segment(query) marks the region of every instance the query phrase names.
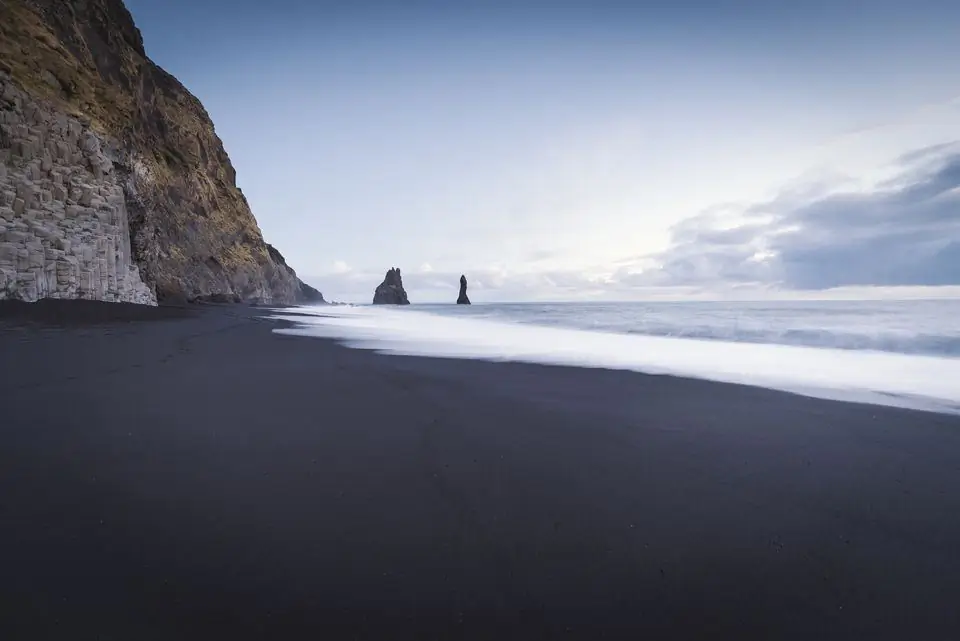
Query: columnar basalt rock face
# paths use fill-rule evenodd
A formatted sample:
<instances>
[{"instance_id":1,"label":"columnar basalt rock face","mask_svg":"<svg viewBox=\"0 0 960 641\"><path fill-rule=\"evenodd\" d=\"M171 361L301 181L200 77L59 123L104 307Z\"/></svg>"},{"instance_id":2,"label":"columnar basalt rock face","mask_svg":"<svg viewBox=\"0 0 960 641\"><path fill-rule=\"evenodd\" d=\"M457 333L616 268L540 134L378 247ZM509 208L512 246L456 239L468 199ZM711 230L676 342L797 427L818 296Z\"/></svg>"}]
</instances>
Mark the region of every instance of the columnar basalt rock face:
<instances>
[{"instance_id":1,"label":"columnar basalt rock face","mask_svg":"<svg viewBox=\"0 0 960 641\"><path fill-rule=\"evenodd\" d=\"M131 256L130 236L123 186L111 160L104 152L111 145L77 119L49 110L16 88L6 74L0 73L0 297L33 301L43 298L81 298L157 305L153 291L145 285Z\"/></svg>"},{"instance_id":2,"label":"columnar basalt rock face","mask_svg":"<svg viewBox=\"0 0 960 641\"><path fill-rule=\"evenodd\" d=\"M0 72L2 79L0 172L3 189L3 241L15 246L0 248L4 297L91 296L106 300L223 300L281 304L317 299L319 292L305 288L277 250L266 243L236 180L235 172L202 104L177 81L147 58L140 33L121 0L3 0L0 4ZM84 253L72 253L78 247L93 247L93 258ZM45 255L40 265L37 237ZM138 278L151 293L135 287ZM63 271L63 282L51 275ZM74 271L78 285L71 285Z\"/></svg>"}]
</instances>

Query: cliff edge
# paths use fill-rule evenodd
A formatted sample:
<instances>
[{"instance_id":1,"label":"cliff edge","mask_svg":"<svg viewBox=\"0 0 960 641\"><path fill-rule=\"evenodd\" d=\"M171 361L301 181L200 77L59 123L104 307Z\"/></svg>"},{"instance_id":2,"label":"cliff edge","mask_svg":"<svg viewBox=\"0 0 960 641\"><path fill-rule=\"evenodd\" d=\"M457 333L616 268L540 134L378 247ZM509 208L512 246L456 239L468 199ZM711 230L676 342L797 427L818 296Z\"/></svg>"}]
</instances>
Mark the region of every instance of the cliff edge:
<instances>
[{"instance_id":1,"label":"cliff edge","mask_svg":"<svg viewBox=\"0 0 960 641\"><path fill-rule=\"evenodd\" d=\"M304 286L276 249L266 243L245 198L236 185L236 174L203 106L181 83L147 58L140 33L121 0L5 0L0 3L0 298L84 298L138 302L220 300L283 304L322 299L318 291Z\"/></svg>"}]
</instances>

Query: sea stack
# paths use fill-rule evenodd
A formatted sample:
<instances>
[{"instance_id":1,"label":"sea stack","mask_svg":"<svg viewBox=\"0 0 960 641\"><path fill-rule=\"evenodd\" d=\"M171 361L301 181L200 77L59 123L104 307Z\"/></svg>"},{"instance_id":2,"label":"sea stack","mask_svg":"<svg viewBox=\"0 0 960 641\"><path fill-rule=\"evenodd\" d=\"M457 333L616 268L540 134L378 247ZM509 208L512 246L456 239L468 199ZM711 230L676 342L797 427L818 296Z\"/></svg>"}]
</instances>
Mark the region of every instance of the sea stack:
<instances>
[{"instance_id":1,"label":"sea stack","mask_svg":"<svg viewBox=\"0 0 960 641\"><path fill-rule=\"evenodd\" d=\"M461 275L460 280L460 288L459 295L457 301L457 305L470 305L471 303L468 297L467 292L467 280L464 275Z\"/></svg>"},{"instance_id":2,"label":"sea stack","mask_svg":"<svg viewBox=\"0 0 960 641\"><path fill-rule=\"evenodd\" d=\"M376 288L373 300L373 305L382 305L386 304L399 305L406 305L410 303L403 287L401 273L398 268L393 268L387 271L384 281Z\"/></svg>"}]
</instances>

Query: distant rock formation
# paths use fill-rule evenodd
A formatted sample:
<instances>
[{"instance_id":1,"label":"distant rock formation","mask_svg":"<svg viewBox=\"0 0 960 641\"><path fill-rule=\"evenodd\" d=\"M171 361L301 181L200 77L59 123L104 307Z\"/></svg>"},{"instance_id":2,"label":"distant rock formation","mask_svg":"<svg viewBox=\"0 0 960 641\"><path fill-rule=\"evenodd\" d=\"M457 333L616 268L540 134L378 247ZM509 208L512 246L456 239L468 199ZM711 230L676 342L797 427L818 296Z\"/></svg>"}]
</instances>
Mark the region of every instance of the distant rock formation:
<instances>
[{"instance_id":1,"label":"distant rock formation","mask_svg":"<svg viewBox=\"0 0 960 641\"><path fill-rule=\"evenodd\" d=\"M471 303L468 297L467 292L467 281L465 275L461 275L460 282L460 288L459 295L457 301L457 305L470 305Z\"/></svg>"},{"instance_id":2,"label":"distant rock formation","mask_svg":"<svg viewBox=\"0 0 960 641\"><path fill-rule=\"evenodd\" d=\"M376 288L374 297L373 304L378 305L388 304L397 305L406 305L410 303L403 287L400 270L397 268L391 268L386 274L384 281Z\"/></svg>"}]
</instances>

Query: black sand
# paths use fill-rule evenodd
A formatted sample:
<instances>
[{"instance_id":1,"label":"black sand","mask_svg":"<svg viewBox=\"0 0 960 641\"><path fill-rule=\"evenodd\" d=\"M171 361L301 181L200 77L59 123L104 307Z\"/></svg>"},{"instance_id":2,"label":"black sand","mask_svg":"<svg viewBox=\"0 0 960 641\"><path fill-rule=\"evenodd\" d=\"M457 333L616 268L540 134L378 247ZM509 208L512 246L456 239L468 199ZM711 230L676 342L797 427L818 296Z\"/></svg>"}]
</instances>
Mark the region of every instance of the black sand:
<instances>
[{"instance_id":1,"label":"black sand","mask_svg":"<svg viewBox=\"0 0 960 641\"><path fill-rule=\"evenodd\" d=\"M608 371L384 356L342 348L326 341L276 335L261 311L236 307L152 311L89 304L71 320L70 304L51 303L27 311L12 305L0 306L0 639L632 639L741 638L792 639L960 639L960 417L816 400L754 388Z\"/></svg>"}]
</instances>

